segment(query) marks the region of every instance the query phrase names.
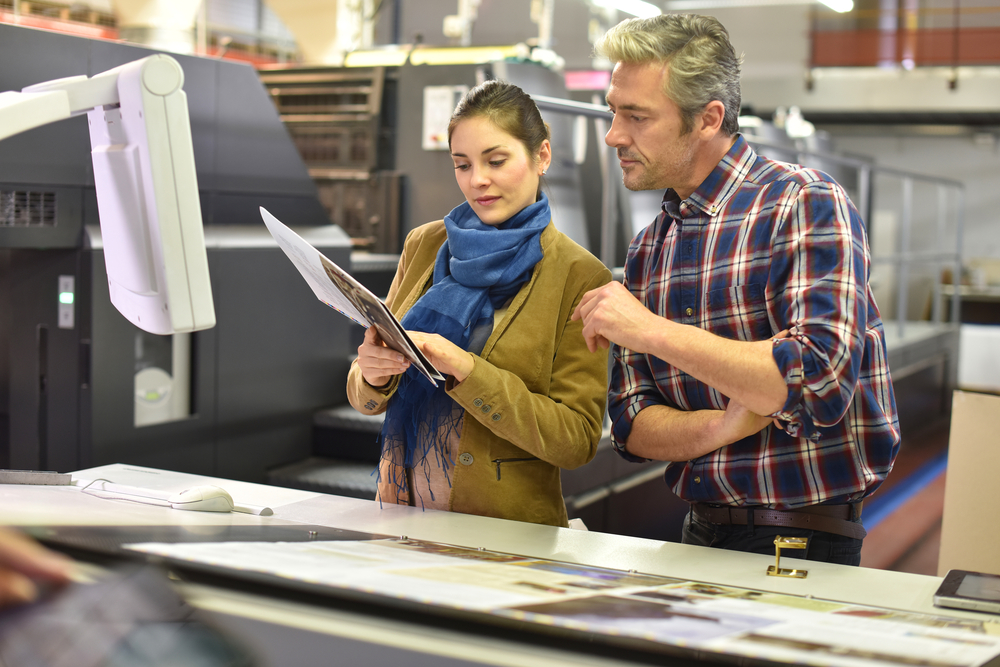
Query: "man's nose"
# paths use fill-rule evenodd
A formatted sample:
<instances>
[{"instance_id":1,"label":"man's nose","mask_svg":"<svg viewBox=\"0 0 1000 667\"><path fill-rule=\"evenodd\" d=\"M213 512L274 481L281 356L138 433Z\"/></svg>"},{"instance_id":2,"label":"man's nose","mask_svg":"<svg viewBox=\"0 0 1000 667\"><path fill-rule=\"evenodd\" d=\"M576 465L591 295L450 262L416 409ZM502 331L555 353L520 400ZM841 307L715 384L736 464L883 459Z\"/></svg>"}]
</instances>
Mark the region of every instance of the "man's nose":
<instances>
[{"instance_id":1,"label":"man's nose","mask_svg":"<svg viewBox=\"0 0 1000 667\"><path fill-rule=\"evenodd\" d=\"M611 147L619 147L622 143L622 133L620 128L620 124L617 119L617 116L612 116L611 123L607 133L606 134L604 139L606 144Z\"/></svg>"}]
</instances>

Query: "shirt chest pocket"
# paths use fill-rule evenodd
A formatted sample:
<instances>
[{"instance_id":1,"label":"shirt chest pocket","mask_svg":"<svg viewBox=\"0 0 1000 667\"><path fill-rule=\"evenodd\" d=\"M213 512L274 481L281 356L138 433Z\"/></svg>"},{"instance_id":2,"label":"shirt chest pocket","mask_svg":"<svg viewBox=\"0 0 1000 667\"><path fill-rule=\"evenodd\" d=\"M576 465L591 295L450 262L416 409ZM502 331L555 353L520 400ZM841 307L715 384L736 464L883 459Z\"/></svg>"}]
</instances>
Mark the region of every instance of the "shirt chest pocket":
<instances>
[{"instance_id":1,"label":"shirt chest pocket","mask_svg":"<svg viewBox=\"0 0 1000 667\"><path fill-rule=\"evenodd\" d=\"M740 285L708 291L708 307L706 328L713 333L732 340L753 341L766 339L773 334L768 316L763 286L758 283Z\"/></svg>"}]
</instances>

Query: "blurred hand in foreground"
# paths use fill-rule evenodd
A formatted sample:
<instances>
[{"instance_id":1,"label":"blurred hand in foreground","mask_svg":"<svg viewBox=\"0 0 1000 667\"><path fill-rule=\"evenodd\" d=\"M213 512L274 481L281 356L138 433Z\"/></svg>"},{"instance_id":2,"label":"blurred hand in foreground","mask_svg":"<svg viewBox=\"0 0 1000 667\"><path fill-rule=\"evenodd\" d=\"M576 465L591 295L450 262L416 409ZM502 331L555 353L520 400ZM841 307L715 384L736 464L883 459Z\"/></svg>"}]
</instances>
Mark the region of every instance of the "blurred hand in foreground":
<instances>
[{"instance_id":1,"label":"blurred hand in foreground","mask_svg":"<svg viewBox=\"0 0 1000 667\"><path fill-rule=\"evenodd\" d=\"M0 528L0 608L31 602L39 597L39 583L46 583L59 586L69 583L75 569L75 563L64 555L48 550L26 535L10 529Z\"/></svg>"}]
</instances>

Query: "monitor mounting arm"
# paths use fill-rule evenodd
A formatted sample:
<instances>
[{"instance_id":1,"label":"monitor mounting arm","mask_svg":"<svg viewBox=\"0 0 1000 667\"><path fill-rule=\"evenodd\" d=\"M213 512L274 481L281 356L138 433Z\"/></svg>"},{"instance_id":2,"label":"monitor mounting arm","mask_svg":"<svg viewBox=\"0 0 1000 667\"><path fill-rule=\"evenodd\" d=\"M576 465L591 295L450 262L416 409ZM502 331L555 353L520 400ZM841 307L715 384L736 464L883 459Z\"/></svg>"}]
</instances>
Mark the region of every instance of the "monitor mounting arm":
<instances>
[{"instance_id":1,"label":"monitor mounting arm","mask_svg":"<svg viewBox=\"0 0 1000 667\"><path fill-rule=\"evenodd\" d=\"M76 76L37 84L16 92L0 92L0 139L87 112L101 229L112 304L136 326L152 333L165 334L211 328L215 323L186 96L182 89L184 74L177 60L160 53L90 77Z\"/></svg>"},{"instance_id":2,"label":"monitor mounting arm","mask_svg":"<svg viewBox=\"0 0 1000 667\"><path fill-rule=\"evenodd\" d=\"M90 78L83 76L63 78L30 86L19 92L12 91L0 93L0 140L60 120L100 107L120 104L118 81L120 68L116 68Z\"/></svg>"}]
</instances>

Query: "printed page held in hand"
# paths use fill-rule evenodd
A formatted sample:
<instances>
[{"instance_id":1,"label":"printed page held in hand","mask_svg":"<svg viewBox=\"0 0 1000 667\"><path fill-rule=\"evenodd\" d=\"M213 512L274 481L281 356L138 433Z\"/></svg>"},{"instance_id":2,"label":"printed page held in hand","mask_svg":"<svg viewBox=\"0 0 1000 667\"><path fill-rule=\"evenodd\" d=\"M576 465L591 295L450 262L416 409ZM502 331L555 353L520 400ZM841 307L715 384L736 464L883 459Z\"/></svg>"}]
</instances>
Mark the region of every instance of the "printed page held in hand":
<instances>
[{"instance_id":1,"label":"printed page held in hand","mask_svg":"<svg viewBox=\"0 0 1000 667\"><path fill-rule=\"evenodd\" d=\"M373 325L386 345L400 353L437 387L437 381L444 381L444 377L425 357L404 330L399 322L382 301L345 271L323 255L314 247L261 207L263 221L278 244L299 271L318 299L366 328Z\"/></svg>"}]
</instances>

